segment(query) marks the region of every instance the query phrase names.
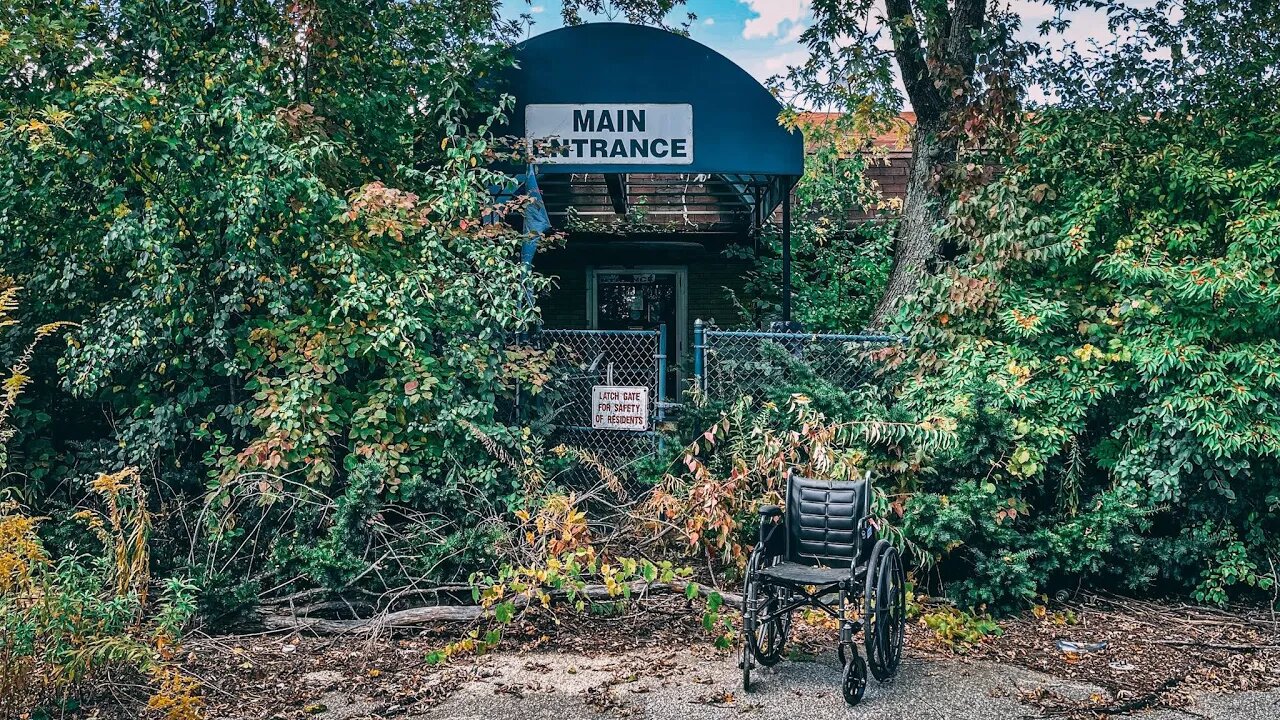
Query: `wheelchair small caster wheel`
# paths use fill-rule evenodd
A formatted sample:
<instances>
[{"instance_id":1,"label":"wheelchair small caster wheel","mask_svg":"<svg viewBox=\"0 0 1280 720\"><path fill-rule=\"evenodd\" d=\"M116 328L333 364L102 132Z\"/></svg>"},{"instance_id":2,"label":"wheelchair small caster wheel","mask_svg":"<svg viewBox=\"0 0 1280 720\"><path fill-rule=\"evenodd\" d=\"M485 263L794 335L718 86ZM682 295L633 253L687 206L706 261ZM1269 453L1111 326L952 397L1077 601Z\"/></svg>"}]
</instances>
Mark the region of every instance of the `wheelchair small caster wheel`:
<instances>
[{"instance_id":1,"label":"wheelchair small caster wheel","mask_svg":"<svg viewBox=\"0 0 1280 720\"><path fill-rule=\"evenodd\" d=\"M754 652L753 644L751 635L749 633L744 636L741 660L739 664L742 672L742 683L743 691L748 693L752 691L751 678L751 670Z\"/></svg>"},{"instance_id":2,"label":"wheelchair small caster wheel","mask_svg":"<svg viewBox=\"0 0 1280 720\"><path fill-rule=\"evenodd\" d=\"M859 655L854 653L850 662L846 663L844 667L842 686L842 694L847 704L854 707L862 700L867 684L867 667L863 658Z\"/></svg>"}]
</instances>

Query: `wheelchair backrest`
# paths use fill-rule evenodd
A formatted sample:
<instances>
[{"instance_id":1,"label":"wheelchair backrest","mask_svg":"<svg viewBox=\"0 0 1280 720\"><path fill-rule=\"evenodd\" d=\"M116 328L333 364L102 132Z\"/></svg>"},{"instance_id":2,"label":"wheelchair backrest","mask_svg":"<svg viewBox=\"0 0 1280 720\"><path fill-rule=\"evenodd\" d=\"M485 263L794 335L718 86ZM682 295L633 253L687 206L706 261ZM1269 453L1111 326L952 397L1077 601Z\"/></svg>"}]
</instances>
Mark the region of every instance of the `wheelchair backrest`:
<instances>
[{"instance_id":1,"label":"wheelchair backrest","mask_svg":"<svg viewBox=\"0 0 1280 720\"><path fill-rule=\"evenodd\" d=\"M849 481L814 479L801 476L793 470L788 473L786 508L787 546L787 559L792 562L835 567L852 567L861 555L861 521L870 513L871 477L869 471L863 480Z\"/></svg>"}]
</instances>

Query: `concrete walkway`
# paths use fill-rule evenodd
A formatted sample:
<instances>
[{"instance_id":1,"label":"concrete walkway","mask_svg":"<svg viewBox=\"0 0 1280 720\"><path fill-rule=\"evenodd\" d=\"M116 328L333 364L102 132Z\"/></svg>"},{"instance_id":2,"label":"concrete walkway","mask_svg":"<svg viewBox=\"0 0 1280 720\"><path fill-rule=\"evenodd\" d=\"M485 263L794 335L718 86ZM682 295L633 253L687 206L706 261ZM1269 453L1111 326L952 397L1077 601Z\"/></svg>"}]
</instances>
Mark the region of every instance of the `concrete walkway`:
<instances>
[{"instance_id":1,"label":"concrete walkway","mask_svg":"<svg viewBox=\"0 0 1280 720\"><path fill-rule=\"evenodd\" d=\"M759 671L758 690L743 695L735 658L709 650L684 650L664 653L648 650L631 655L591 657L559 653L499 654L483 659L474 676L440 705L417 717L459 720L551 719L625 717L682 720L701 718L733 718L746 714L762 718L843 718L945 720L997 720L1038 716L1038 709L1021 701L1023 693L1046 689L1067 697L1085 699L1098 688L1063 681L1019 668L974 661L906 659L896 682L884 686L871 680L864 701L856 708L847 708L839 691L840 668L833 652L809 662L784 662L772 670ZM1280 692L1199 696L1190 712L1216 720L1247 720L1280 718ZM359 704L328 696L326 719L341 720L369 717ZM1183 711L1159 710L1139 713L1140 717L1160 720L1192 717Z\"/></svg>"}]
</instances>

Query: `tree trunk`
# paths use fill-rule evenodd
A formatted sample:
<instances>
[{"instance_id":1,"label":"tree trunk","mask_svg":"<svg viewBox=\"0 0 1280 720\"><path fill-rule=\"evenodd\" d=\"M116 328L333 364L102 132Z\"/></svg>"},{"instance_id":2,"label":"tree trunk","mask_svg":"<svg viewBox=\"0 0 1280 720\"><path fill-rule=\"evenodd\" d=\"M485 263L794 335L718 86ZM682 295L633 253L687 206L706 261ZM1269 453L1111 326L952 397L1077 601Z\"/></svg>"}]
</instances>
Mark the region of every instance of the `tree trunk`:
<instances>
[{"instance_id":1,"label":"tree trunk","mask_svg":"<svg viewBox=\"0 0 1280 720\"><path fill-rule=\"evenodd\" d=\"M910 166L907 189L900 223L895 236L893 264L884 292L869 322L868 330L880 330L894 317L904 299L917 291L939 249L939 239L936 231L945 211L944 202L935 175L936 171L953 154L938 139L938 134L933 128L917 126L915 130L914 148Z\"/></svg>"},{"instance_id":2,"label":"tree trunk","mask_svg":"<svg viewBox=\"0 0 1280 720\"><path fill-rule=\"evenodd\" d=\"M306 630L316 634L329 635L349 634L373 635L385 629L404 628L447 623L474 622L489 616L492 611L478 605L438 605L404 609L362 619L325 619L300 616L283 608L268 609L259 608L256 619L268 630ZM662 593L685 593L690 582L681 580L651 583L638 581L629 583L632 599ZM596 602L613 602L625 599L602 585L588 585L576 592L575 598ZM717 591L709 586L697 585L696 589L704 598L718 593L723 603L731 607L740 607L744 597L735 593ZM518 611L529 605L529 598L517 594L510 600ZM550 593L555 599L564 599L567 595L562 590Z\"/></svg>"},{"instance_id":3,"label":"tree trunk","mask_svg":"<svg viewBox=\"0 0 1280 720\"><path fill-rule=\"evenodd\" d=\"M940 248L937 230L946 210L943 194L937 178L938 170L956 159L955 134L941 132L957 120L956 111L972 89L977 57L978 38L986 26L987 0L958 0L926 3L910 0L884 0L894 51L906 92L918 119L913 134L913 153L901 222L896 233L893 263L887 285L867 328L873 331L885 327L897 314L905 298L917 292ZM946 27L946 34L932 38L927 49L919 32L918 14L924 16L927 27Z\"/></svg>"}]
</instances>

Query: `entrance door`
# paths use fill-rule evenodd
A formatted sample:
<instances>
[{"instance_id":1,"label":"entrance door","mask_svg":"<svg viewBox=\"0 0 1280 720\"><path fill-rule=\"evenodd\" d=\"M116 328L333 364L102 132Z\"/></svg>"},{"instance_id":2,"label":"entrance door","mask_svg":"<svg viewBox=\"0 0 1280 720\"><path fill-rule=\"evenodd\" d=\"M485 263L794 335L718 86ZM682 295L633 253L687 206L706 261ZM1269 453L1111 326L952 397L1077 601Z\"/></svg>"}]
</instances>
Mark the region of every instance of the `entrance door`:
<instances>
[{"instance_id":1,"label":"entrance door","mask_svg":"<svg viewBox=\"0 0 1280 720\"><path fill-rule=\"evenodd\" d=\"M632 329L639 330L657 329L661 323L666 323L668 327L674 327L676 316L676 286L674 274L643 272L611 272L601 271L596 274L597 292L597 329L614 330Z\"/></svg>"},{"instance_id":2,"label":"entrance door","mask_svg":"<svg viewBox=\"0 0 1280 720\"><path fill-rule=\"evenodd\" d=\"M589 309L593 328L605 330L654 330L665 323L668 375L666 382L668 397L674 397L678 392L678 367L683 345L685 302L685 272L683 268L595 269L591 271L592 305Z\"/></svg>"}]
</instances>

